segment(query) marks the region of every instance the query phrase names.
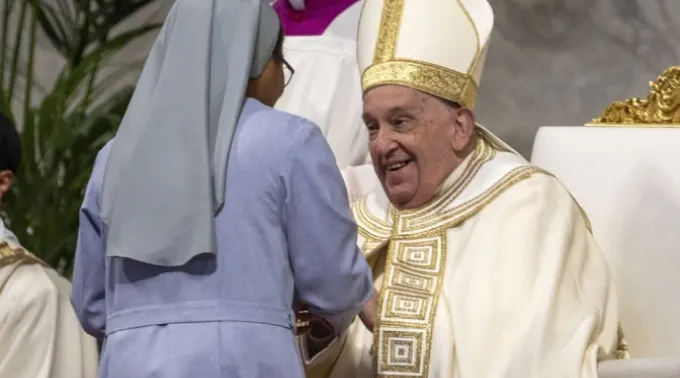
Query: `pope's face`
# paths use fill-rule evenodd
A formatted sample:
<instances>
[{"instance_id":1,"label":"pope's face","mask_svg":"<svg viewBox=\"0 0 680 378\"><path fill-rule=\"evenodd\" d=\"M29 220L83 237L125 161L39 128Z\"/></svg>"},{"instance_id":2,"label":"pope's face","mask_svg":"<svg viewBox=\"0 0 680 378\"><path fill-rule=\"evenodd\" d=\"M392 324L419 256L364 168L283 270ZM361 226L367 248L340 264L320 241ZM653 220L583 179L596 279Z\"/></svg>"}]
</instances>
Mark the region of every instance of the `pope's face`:
<instances>
[{"instance_id":1,"label":"pope's face","mask_svg":"<svg viewBox=\"0 0 680 378\"><path fill-rule=\"evenodd\" d=\"M423 206L433 199L437 190L442 183L460 163L464 157L460 153L470 140L470 135L461 145L461 129L457 119L461 109L457 109L434 97L410 88L394 85L386 85L370 89L364 96L364 112L363 116L369 135L369 148L375 171L391 203L400 209L410 209Z\"/></svg>"}]
</instances>

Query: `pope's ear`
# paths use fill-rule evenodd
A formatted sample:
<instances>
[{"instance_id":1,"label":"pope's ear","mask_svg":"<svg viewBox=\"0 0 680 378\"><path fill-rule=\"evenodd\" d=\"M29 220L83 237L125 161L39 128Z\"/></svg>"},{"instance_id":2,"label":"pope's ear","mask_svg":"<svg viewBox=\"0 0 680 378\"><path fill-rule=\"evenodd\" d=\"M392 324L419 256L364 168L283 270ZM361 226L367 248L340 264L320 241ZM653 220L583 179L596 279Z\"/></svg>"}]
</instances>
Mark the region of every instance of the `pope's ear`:
<instances>
[{"instance_id":1,"label":"pope's ear","mask_svg":"<svg viewBox=\"0 0 680 378\"><path fill-rule=\"evenodd\" d=\"M454 118L456 126L456 132L453 139L453 147L455 151L460 152L468 151L469 146L473 139L476 124L474 114L470 109L463 107L457 109L452 109L452 112L455 112Z\"/></svg>"}]
</instances>

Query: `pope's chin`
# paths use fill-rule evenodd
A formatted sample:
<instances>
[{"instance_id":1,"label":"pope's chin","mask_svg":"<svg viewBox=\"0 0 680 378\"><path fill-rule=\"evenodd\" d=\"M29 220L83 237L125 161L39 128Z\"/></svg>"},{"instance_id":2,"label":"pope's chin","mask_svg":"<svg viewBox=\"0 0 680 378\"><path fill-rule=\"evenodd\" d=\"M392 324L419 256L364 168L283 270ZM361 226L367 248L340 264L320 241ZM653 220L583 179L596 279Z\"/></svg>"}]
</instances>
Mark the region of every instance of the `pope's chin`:
<instances>
[{"instance_id":1,"label":"pope's chin","mask_svg":"<svg viewBox=\"0 0 680 378\"><path fill-rule=\"evenodd\" d=\"M416 173L410 165L414 164L406 164L408 165L397 170L391 170L383 168L379 174L379 177L384 191L389 200L396 208L401 209L407 208L409 203L413 200L417 187L416 180L412 178Z\"/></svg>"},{"instance_id":2,"label":"pope's chin","mask_svg":"<svg viewBox=\"0 0 680 378\"><path fill-rule=\"evenodd\" d=\"M396 208L401 210L407 208L409 203L411 202L414 197L415 189L414 191L413 185L407 182L403 182L396 184L392 184L392 185L385 181L383 181L382 185L385 193L389 200Z\"/></svg>"}]
</instances>

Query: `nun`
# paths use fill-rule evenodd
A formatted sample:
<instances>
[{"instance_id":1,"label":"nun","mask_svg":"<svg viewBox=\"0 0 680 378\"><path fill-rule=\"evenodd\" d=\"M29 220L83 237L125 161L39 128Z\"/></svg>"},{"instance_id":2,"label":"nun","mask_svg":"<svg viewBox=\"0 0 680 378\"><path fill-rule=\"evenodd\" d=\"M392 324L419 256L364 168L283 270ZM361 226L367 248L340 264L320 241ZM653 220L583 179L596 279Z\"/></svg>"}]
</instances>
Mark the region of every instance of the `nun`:
<instances>
[{"instance_id":1,"label":"nun","mask_svg":"<svg viewBox=\"0 0 680 378\"><path fill-rule=\"evenodd\" d=\"M333 155L318 126L310 121L272 109L293 70L282 55L283 36L277 15L266 0L176 0L151 51L117 135L98 154L80 212L80 221L71 302L84 330L104 342L100 366L100 378L210 378L305 377L296 342L296 321L294 307L303 306L308 312L329 324L337 335L344 331L364 306L372 302L372 273L356 245L357 231L349 206L346 189Z\"/></svg>"}]
</instances>

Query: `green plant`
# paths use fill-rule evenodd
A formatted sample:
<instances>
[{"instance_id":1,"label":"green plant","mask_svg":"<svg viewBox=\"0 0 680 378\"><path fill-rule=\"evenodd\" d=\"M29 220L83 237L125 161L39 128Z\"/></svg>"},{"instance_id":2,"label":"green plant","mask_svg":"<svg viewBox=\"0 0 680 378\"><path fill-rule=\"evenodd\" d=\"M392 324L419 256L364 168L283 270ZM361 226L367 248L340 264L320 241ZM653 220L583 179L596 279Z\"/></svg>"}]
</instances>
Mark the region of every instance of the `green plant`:
<instances>
[{"instance_id":1,"label":"green plant","mask_svg":"<svg viewBox=\"0 0 680 378\"><path fill-rule=\"evenodd\" d=\"M156 0L4 0L0 6L3 21L0 39L0 107L10 118L17 119L11 110L12 99L20 98L22 120L22 165L12 192L5 202L3 218L25 247L67 276L71 274L77 235L79 208L97 151L112 137L122 118L132 93L132 87L110 90L121 74L140 67L135 65L111 69L110 57L135 39L156 29L161 25L154 23L116 34L120 24ZM37 30L42 30L51 44L65 59L65 64L55 83L34 106L33 94L38 85L34 79ZM20 16L17 30L11 31L9 25L10 14ZM105 75L104 68L112 72Z\"/></svg>"}]
</instances>

